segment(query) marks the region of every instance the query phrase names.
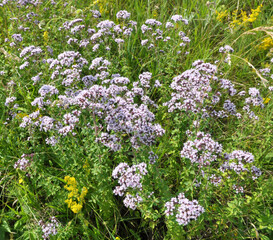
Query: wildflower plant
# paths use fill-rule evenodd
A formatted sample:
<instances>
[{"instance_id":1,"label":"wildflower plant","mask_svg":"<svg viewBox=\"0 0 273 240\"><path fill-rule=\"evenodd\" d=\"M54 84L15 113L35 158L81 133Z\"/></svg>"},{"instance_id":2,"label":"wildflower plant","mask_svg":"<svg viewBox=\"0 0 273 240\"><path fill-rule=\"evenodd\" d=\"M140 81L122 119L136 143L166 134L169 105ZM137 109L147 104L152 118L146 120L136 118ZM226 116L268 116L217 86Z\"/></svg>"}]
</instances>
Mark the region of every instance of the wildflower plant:
<instances>
[{"instance_id":1,"label":"wildflower plant","mask_svg":"<svg viewBox=\"0 0 273 240\"><path fill-rule=\"evenodd\" d=\"M64 181L68 184L63 187L70 192L68 195L68 199L66 200L65 201L70 209L75 213L79 213L81 210L83 206L84 198L86 195L88 191L86 187L83 187L81 192L79 195L79 191L77 187L77 183L74 177L65 176Z\"/></svg>"},{"instance_id":2,"label":"wildflower plant","mask_svg":"<svg viewBox=\"0 0 273 240\"><path fill-rule=\"evenodd\" d=\"M115 238L150 239L179 239L194 238L221 239L272 238L271 224L272 172L270 162L272 158L272 70L273 61L268 52L253 50L259 48L265 50L270 49L270 41L266 38L256 47L251 47L262 30L269 35L268 28L260 29L261 21L266 21L269 4L250 6L238 2L237 11L231 2L226 9L213 3L204 4L196 0L183 3L175 8L167 1L108 1L100 0L88 2L22 1L0 1L0 26L3 31L0 35L0 87L1 121L0 154L2 219L0 225L0 238L45 239L111 239ZM247 28L257 35L241 32ZM224 29L226 22L232 34ZM256 24L257 28L251 29Z\"/></svg>"},{"instance_id":3,"label":"wildflower plant","mask_svg":"<svg viewBox=\"0 0 273 240\"><path fill-rule=\"evenodd\" d=\"M235 10L232 14L233 18L233 19L230 25L231 27L240 26L244 26L248 24L253 23L258 17L262 10L263 5L261 4L255 9L251 9L251 11L248 15L246 11L242 10L238 13L239 12Z\"/></svg>"}]
</instances>

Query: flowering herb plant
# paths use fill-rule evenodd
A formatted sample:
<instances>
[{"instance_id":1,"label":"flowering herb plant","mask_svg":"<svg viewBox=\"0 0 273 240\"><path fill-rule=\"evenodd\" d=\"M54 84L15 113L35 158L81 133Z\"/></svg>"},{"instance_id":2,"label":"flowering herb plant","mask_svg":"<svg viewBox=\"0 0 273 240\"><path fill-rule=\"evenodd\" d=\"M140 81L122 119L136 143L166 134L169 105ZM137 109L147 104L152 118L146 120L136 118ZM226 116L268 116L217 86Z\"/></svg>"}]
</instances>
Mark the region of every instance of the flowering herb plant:
<instances>
[{"instance_id":1,"label":"flowering herb plant","mask_svg":"<svg viewBox=\"0 0 273 240\"><path fill-rule=\"evenodd\" d=\"M169 1L161 0L145 3L141 1L70 1L2 0L0 4L0 52L1 130L0 145L1 207L0 238L25 239L240 239L254 238L271 239L272 235L272 151L272 127L273 57L270 42L273 35L268 14L271 4L246 6L242 3L238 4L236 13L232 2L228 5L230 9L223 9L224 0L219 3L205 3L195 0L173 7Z\"/></svg>"}]
</instances>

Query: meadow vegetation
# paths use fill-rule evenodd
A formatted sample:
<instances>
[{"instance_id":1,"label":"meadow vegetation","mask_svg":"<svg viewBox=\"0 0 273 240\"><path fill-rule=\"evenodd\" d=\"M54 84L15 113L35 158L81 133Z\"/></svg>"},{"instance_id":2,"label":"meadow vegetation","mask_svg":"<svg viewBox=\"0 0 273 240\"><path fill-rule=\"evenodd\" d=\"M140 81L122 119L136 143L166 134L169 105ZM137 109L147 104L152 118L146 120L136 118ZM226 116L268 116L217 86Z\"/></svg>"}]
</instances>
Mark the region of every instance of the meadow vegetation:
<instances>
[{"instance_id":1,"label":"meadow vegetation","mask_svg":"<svg viewBox=\"0 0 273 240\"><path fill-rule=\"evenodd\" d=\"M163 0L98 0L92 1L0 0L0 223L0 239L103 239L171 239L273 239L273 76L273 2L254 0L175 0L171 1Z\"/></svg>"}]
</instances>

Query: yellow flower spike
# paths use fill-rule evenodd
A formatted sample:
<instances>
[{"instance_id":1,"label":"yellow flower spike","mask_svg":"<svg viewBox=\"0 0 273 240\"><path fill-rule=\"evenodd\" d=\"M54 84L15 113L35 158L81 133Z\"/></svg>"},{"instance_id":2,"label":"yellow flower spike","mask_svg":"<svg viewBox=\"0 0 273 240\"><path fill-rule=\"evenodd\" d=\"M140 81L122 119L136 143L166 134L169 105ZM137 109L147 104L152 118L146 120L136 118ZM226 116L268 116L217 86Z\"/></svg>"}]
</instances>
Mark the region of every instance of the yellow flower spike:
<instances>
[{"instance_id":1,"label":"yellow flower spike","mask_svg":"<svg viewBox=\"0 0 273 240\"><path fill-rule=\"evenodd\" d=\"M248 24L249 23L253 23L258 17L261 11L261 9L262 5L260 5L255 9L251 9L251 12L248 16L246 12L246 11L241 10L241 12L239 15L238 12L236 10L232 12L232 22L230 24L231 27L235 27L236 25L241 26L239 25L244 25L244 26Z\"/></svg>"},{"instance_id":2,"label":"yellow flower spike","mask_svg":"<svg viewBox=\"0 0 273 240\"><path fill-rule=\"evenodd\" d=\"M77 187L77 183L75 177L65 176L64 181L68 184L63 187L66 189L71 192L68 195L68 199L64 202L68 204L68 208L69 208L75 213L79 213L81 210L83 206L82 203L88 191L86 187L83 187L80 195L79 196L79 191ZM72 199L77 199L77 201L73 201Z\"/></svg>"},{"instance_id":3,"label":"yellow flower spike","mask_svg":"<svg viewBox=\"0 0 273 240\"><path fill-rule=\"evenodd\" d=\"M49 40L48 32L46 30L43 35L45 43L46 46Z\"/></svg>"}]
</instances>

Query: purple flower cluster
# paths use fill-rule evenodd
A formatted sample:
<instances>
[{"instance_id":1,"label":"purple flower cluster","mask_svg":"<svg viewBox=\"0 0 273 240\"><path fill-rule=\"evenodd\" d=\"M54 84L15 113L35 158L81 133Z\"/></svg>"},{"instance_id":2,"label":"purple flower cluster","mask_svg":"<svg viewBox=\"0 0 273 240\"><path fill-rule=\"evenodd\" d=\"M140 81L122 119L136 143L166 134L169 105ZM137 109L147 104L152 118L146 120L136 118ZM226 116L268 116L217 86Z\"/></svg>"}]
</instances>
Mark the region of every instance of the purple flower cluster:
<instances>
[{"instance_id":1,"label":"purple flower cluster","mask_svg":"<svg viewBox=\"0 0 273 240\"><path fill-rule=\"evenodd\" d=\"M200 167L205 166L207 166L211 164L211 162L216 161L217 157L222 153L222 145L212 139L210 134L206 134L202 132L198 132L195 140L184 143L184 146L181 152L181 157L184 157L190 159L192 163L198 163Z\"/></svg>"},{"instance_id":2,"label":"purple flower cluster","mask_svg":"<svg viewBox=\"0 0 273 240\"><path fill-rule=\"evenodd\" d=\"M218 186L219 186L219 185L222 181L222 177L221 176L217 177L215 174L211 174L213 175L209 176L209 178L208 178L213 185Z\"/></svg>"},{"instance_id":3,"label":"purple flower cluster","mask_svg":"<svg viewBox=\"0 0 273 240\"><path fill-rule=\"evenodd\" d=\"M149 157L148 157L150 161L150 164L152 164L156 163L157 158L158 160L158 155L156 154L152 151L149 152Z\"/></svg>"},{"instance_id":4,"label":"purple flower cluster","mask_svg":"<svg viewBox=\"0 0 273 240\"><path fill-rule=\"evenodd\" d=\"M80 111L74 111L71 113L64 114L63 119L63 121L66 126L60 125L58 131L59 134L63 136L65 136L69 133L76 134L73 131L76 125L79 121L78 115L79 117L81 113Z\"/></svg>"},{"instance_id":5,"label":"purple flower cluster","mask_svg":"<svg viewBox=\"0 0 273 240\"><path fill-rule=\"evenodd\" d=\"M96 139L98 140L97 141L101 143L105 146L108 147L114 151L117 151L121 149L120 139L114 134L102 133L100 137Z\"/></svg>"},{"instance_id":6,"label":"purple flower cluster","mask_svg":"<svg viewBox=\"0 0 273 240\"><path fill-rule=\"evenodd\" d=\"M142 190L142 186L141 182L142 176L146 175L147 173L147 167L146 163L141 163L136 165L132 165L131 167L126 163L120 163L113 171L112 176L114 179L118 179L118 184L119 182L120 186L117 186L114 191L115 195L123 196L126 190L129 188Z\"/></svg>"},{"instance_id":7,"label":"purple flower cluster","mask_svg":"<svg viewBox=\"0 0 273 240\"><path fill-rule=\"evenodd\" d=\"M73 84L73 83L81 80L80 76L82 69L83 66L88 64L88 61L84 58L82 57L80 53L72 51L67 51L60 54L59 54L57 59L48 59L47 62L49 64L49 68L54 70L51 76L52 80L56 79L59 75L63 79L61 83L65 86L69 86Z\"/></svg>"},{"instance_id":8,"label":"purple flower cluster","mask_svg":"<svg viewBox=\"0 0 273 240\"><path fill-rule=\"evenodd\" d=\"M130 36L133 31L133 27L135 27L137 23L133 21L128 21L131 14L125 10L123 10L116 13L117 19L121 19L125 21L122 25L116 24L112 21L108 20L103 20L97 23L96 28L87 28L84 24L80 24L85 20L83 19L77 19L70 21L65 22L59 29L61 31L63 30L67 32L67 39L68 37L67 43L70 45L75 45L81 48L86 48L90 45L93 52L97 52L101 45L105 50L110 50L113 43L120 44L125 42L124 37ZM102 16L99 11L95 10L91 10L94 18L98 18ZM110 45L106 45L106 41L108 44ZM109 41L111 39L114 41Z\"/></svg>"},{"instance_id":9,"label":"purple flower cluster","mask_svg":"<svg viewBox=\"0 0 273 240\"><path fill-rule=\"evenodd\" d=\"M167 22L164 30L163 24L155 19L147 19L143 25L141 26L141 30L146 39L141 40L141 46L146 46L148 50L155 48L156 50L155 46L160 46L160 49L157 50L161 53L165 53L165 49L166 50L170 49L170 46L168 42L171 40L171 37L167 35L170 31L163 31L166 29L174 28L174 24L170 22ZM186 44L190 42L190 40L186 35L185 33L181 31L178 35L182 41L179 45L180 47L184 47ZM181 15L173 15L171 19L175 22L181 21L185 23L186 24L188 24L188 20L184 19L183 19Z\"/></svg>"},{"instance_id":10,"label":"purple flower cluster","mask_svg":"<svg viewBox=\"0 0 273 240\"><path fill-rule=\"evenodd\" d=\"M256 166L252 166L251 169L251 173L253 174L252 179L255 180L260 176L262 175L262 171L258 168Z\"/></svg>"},{"instance_id":11,"label":"purple flower cluster","mask_svg":"<svg viewBox=\"0 0 273 240\"><path fill-rule=\"evenodd\" d=\"M14 1L8 0L4 0L0 3L0 7L2 7L8 3L9 2L15 2L16 6L19 8L23 7L24 6L29 7L26 5L30 5L37 6L39 4L41 4L41 1L39 0L18 0Z\"/></svg>"},{"instance_id":12,"label":"purple flower cluster","mask_svg":"<svg viewBox=\"0 0 273 240\"><path fill-rule=\"evenodd\" d=\"M265 68L263 69L259 69L259 70L263 76L268 77L269 77L271 69L270 71L270 68Z\"/></svg>"},{"instance_id":13,"label":"purple flower cluster","mask_svg":"<svg viewBox=\"0 0 273 240\"><path fill-rule=\"evenodd\" d=\"M17 169L21 169L19 170L25 171L30 164L33 158L34 154L33 153L31 154L22 154L21 158L14 164L14 168Z\"/></svg>"},{"instance_id":14,"label":"purple flower cluster","mask_svg":"<svg viewBox=\"0 0 273 240\"><path fill-rule=\"evenodd\" d=\"M126 207L131 209L134 210L138 207L136 206L144 200L137 194L134 196L130 194L127 194L123 201L123 202L125 206Z\"/></svg>"},{"instance_id":15,"label":"purple flower cluster","mask_svg":"<svg viewBox=\"0 0 273 240\"><path fill-rule=\"evenodd\" d=\"M152 26L160 26L163 24L161 22L154 19L147 19L145 22L145 24Z\"/></svg>"},{"instance_id":16,"label":"purple flower cluster","mask_svg":"<svg viewBox=\"0 0 273 240\"><path fill-rule=\"evenodd\" d=\"M209 96L208 94L212 89L210 85L210 81L213 77L217 70L216 66L208 63L204 63L203 61L199 60L193 63L193 69L187 70L179 76L173 78L173 81L170 86L174 91L171 100L165 103L164 102L164 106L168 106L168 111L172 112L177 109L180 110L190 111L195 113L200 112L202 107L205 100Z\"/></svg>"},{"instance_id":17,"label":"purple flower cluster","mask_svg":"<svg viewBox=\"0 0 273 240\"><path fill-rule=\"evenodd\" d=\"M100 18L101 16L100 12L97 10L91 10L92 13L94 18Z\"/></svg>"},{"instance_id":18,"label":"purple flower cluster","mask_svg":"<svg viewBox=\"0 0 273 240\"><path fill-rule=\"evenodd\" d=\"M188 25L188 20L187 19L183 19L182 15L174 15L171 17L171 21L172 20L175 22L181 21L185 24Z\"/></svg>"},{"instance_id":19,"label":"purple flower cluster","mask_svg":"<svg viewBox=\"0 0 273 240\"><path fill-rule=\"evenodd\" d=\"M58 94L59 92L56 88L56 87L49 85L43 85L39 90L38 92L41 96L42 97L46 96L48 93L50 96L54 94Z\"/></svg>"},{"instance_id":20,"label":"purple flower cluster","mask_svg":"<svg viewBox=\"0 0 273 240\"><path fill-rule=\"evenodd\" d=\"M119 19L125 19L123 20L128 19L129 19L131 14L132 13L130 13L125 10L122 10L120 11L116 14L116 17Z\"/></svg>"},{"instance_id":21,"label":"purple flower cluster","mask_svg":"<svg viewBox=\"0 0 273 240\"><path fill-rule=\"evenodd\" d=\"M16 99L16 97L8 97L7 99L6 97L5 106L9 107L7 106L11 105L9 104L15 101Z\"/></svg>"},{"instance_id":22,"label":"purple flower cluster","mask_svg":"<svg viewBox=\"0 0 273 240\"><path fill-rule=\"evenodd\" d=\"M36 58L43 52L41 48L40 47L30 46L29 47L25 47L21 52L20 54L20 58L24 58L23 59L25 62L21 65L19 67L20 70L24 69L29 66L30 62L30 58L32 58L36 57ZM36 62L36 59L33 59L35 60L33 60L31 61Z\"/></svg>"},{"instance_id":23,"label":"purple flower cluster","mask_svg":"<svg viewBox=\"0 0 273 240\"><path fill-rule=\"evenodd\" d=\"M259 119L258 116L255 115L253 111L250 110L250 106L261 106L259 107L264 108L263 98L260 95L260 93L258 89L256 88L249 88L249 90L248 92L250 96L245 99L245 104L246 104L243 108L246 112L250 118L253 118L257 120Z\"/></svg>"},{"instance_id":24,"label":"purple flower cluster","mask_svg":"<svg viewBox=\"0 0 273 240\"><path fill-rule=\"evenodd\" d=\"M58 29L60 30L64 29L69 30L77 23L83 22L83 19L77 18L79 19L75 19L71 21L67 21L63 23L63 26Z\"/></svg>"},{"instance_id":25,"label":"purple flower cluster","mask_svg":"<svg viewBox=\"0 0 273 240\"><path fill-rule=\"evenodd\" d=\"M20 54L20 58L24 57L23 60L27 60L31 57L34 56L36 56L42 53L42 49L40 47L36 47L32 45L28 47L26 47L22 50Z\"/></svg>"},{"instance_id":26,"label":"purple flower cluster","mask_svg":"<svg viewBox=\"0 0 273 240\"><path fill-rule=\"evenodd\" d=\"M152 73L148 72L143 72L143 73L139 75L140 85L144 87L145 88L150 88L150 82L152 75Z\"/></svg>"},{"instance_id":27,"label":"purple flower cluster","mask_svg":"<svg viewBox=\"0 0 273 240\"><path fill-rule=\"evenodd\" d=\"M51 216L50 221L51 222L45 223L41 220L39 222L39 226L41 226L43 234L42 236L44 240L49 239L51 234L52 236L57 235L57 227L59 226L59 222L57 221L56 217L52 217Z\"/></svg>"},{"instance_id":28,"label":"purple flower cluster","mask_svg":"<svg viewBox=\"0 0 273 240\"><path fill-rule=\"evenodd\" d=\"M240 193L244 193L244 188L242 186L234 185L233 184L233 188L237 194Z\"/></svg>"},{"instance_id":29,"label":"purple flower cluster","mask_svg":"<svg viewBox=\"0 0 273 240\"><path fill-rule=\"evenodd\" d=\"M199 205L198 201L196 200L191 201L185 197L184 193L180 193L177 197L173 198L168 202L165 205L166 210L165 211L166 216L171 216L175 214L176 218L176 222L177 221L179 225L187 225L191 220L195 220L205 211L203 207Z\"/></svg>"},{"instance_id":30,"label":"purple flower cluster","mask_svg":"<svg viewBox=\"0 0 273 240\"><path fill-rule=\"evenodd\" d=\"M220 47L219 50L220 53L230 53L234 52L234 49L228 45L223 46L225 47Z\"/></svg>"},{"instance_id":31,"label":"purple flower cluster","mask_svg":"<svg viewBox=\"0 0 273 240\"><path fill-rule=\"evenodd\" d=\"M141 144L150 145L154 142L156 137L164 135L165 130L158 124L153 124L155 117L153 113L149 110L148 105L156 106L152 100L148 96L144 94L144 88L150 86L151 73L145 72L139 76L139 81L133 83L133 87L130 91L127 86L130 82L128 78L117 75L113 75L111 79L106 79L102 81L105 86L99 85L93 85L89 88L84 90L79 90L75 93L69 92L65 95L58 95L59 100L58 106L67 106L76 107L80 109L89 111L105 123L105 128L100 129L105 131L101 133L101 136L96 139L116 151L120 149L120 142L124 135L129 136L131 144L134 148L138 148ZM86 77L84 80L89 85L96 79L100 78L103 71L107 77L110 74L106 71L111 62L101 58L97 58L92 61L91 70L102 71L94 77L91 75ZM73 130L77 119L74 123L59 129L60 134L65 135ZM37 98L33 104L37 104L41 106L48 105L41 98ZM139 104L134 103L134 96L139 96L143 102Z\"/></svg>"},{"instance_id":32,"label":"purple flower cluster","mask_svg":"<svg viewBox=\"0 0 273 240\"><path fill-rule=\"evenodd\" d=\"M20 127L24 128L28 126L33 127L39 127L39 130L42 131L47 132L55 128L54 124L56 120L48 116L41 116L40 114L40 110L38 110L32 113L27 116L23 117L22 122L20 125Z\"/></svg>"},{"instance_id":33,"label":"purple flower cluster","mask_svg":"<svg viewBox=\"0 0 273 240\"><path fill-rule=\"evenodd\" d=\"M192 163L198 163L199 169L202 167L201 173L203 178L206 177L209 182L215 186L219 186L223 181L222 176L214 174L210 175L211 168L203 168L206 166L210 166L212 162L220 163L221 159L226 159L222 163L219 168L213 167L214 171L222 172L223 173L228 172L228 178L235 178L243 173L246 173L251 176L253 180L257 179L262 173L260 169L253 165L254 161L254 157L251 153L244 151L240 150L236 150L229 154L223 152L222 145L212 140L210 135L202 132L197 132L195 139L191 141L189 140L185 143L183 148L181 152L181 157L184 157L190 159ZM192 137L193 135L192 131L187 131L187 136ZM199 183L195 186L199 186L201 182ZM235 176L230 173L234 172Z\"/></svg>"},{"instance_id":34,"label":"purple flower cluster","mask_svg":"<svg viewBox=\"0 0 273 240\"><path fill-rule=\"evenodd\" d=\"M20 35L22 34L13 34L12 37L14 40L14 41L18 42L22 42L23 40L22 36Z\"/></svg>"},{"instance_id":35,"label":"purple flower cluster","mask_svg":"<svg viewBox=\"0 0 273 240\"><path fill-rule=\"evenodd\" d=\"M58 141L55 136L51 136L53 137L46 138L45 142L46 140L46 144L53 146L55 146L58 142Z\"/></svg>"},{"instance_id":36,"label":"purple flower cluster","mask_svg":"<svg viewBox=\"0 0 273 240\"><path fill-rule=\"evenodd\" d=\"M33 81L33 85L37 84L41 79L40 78L41 74L42 76L42 72L39 73L35 76L30 79Z\"/></svg>"},{"instance_id":37,"label":"purple flower cluster","mask_svg":"<svg viewBox=\"0 0 273 240\"><path fill-rule=\"evenodd\" d=\"M231 153L225 155L227 160L220 166L220 170L223 172L228 171L233 171L237 174L239 175L244 172L246 173L251 172L253 180L257 179L262 173L260 169L255 166L251 166L250 170L247 166L251 165L254 161L254 157L251 153L244 151L240 150L236 150Z\"/></svg>"},{"instance_id":38,"label":"purple flower cluster","mask_svg":"<svg viewBox=\"0 0 273 240\"><path fill-rule=\"evenodd\" d=\"M250 119L259 119L251 109L252 106L257 106L264 107L263 100L258 89L254 88L249 88L249 93L250 97L244 98L245 106L239 109L230 99L220 100L228 94L231 97L243 97L247 94L244 90L237 94L237 90L235 89L234 85L230 80L219 78L217 76L217 66L198 60L193 63L193 68L189 70L174 78L170 86L173 89L172 98L163 105L168 107L168 111L172 112L176 110L182 110L197 113L202 112L202 117L206 118L210 117L225 118L230 116L234 116L238 119L242 119L243 111L245 111ZM217 89L217 92L213 94L213 89ZM222 106L220 102L224 102ZM220 91L221 89L227 91Z\"/></svg>"},{"instance_id":39,"label":"purple flower cluster","mask_svg":"<svg viewBox=\"0 0 273 240\"><path fill-rule=\"evenodd\" d=\"M121 163L113 170L112 175L113 179L118 179L119 186L116 186L113 192L114 192L115 195L124 196L125 192L129 190L136 190L141 191L142 189L142 185L141 181L143 176L144 176L148 173L147 171L147 167L146 163L142 162L142 163L136 165L132 165L131 167L126 163ZM142 198L137 194L134 196L130 195L132 194L127 194L123 202L125 206L130 208L134 210L136 209L138 203L142 202Z\"/></svg>"}]
</instances>

